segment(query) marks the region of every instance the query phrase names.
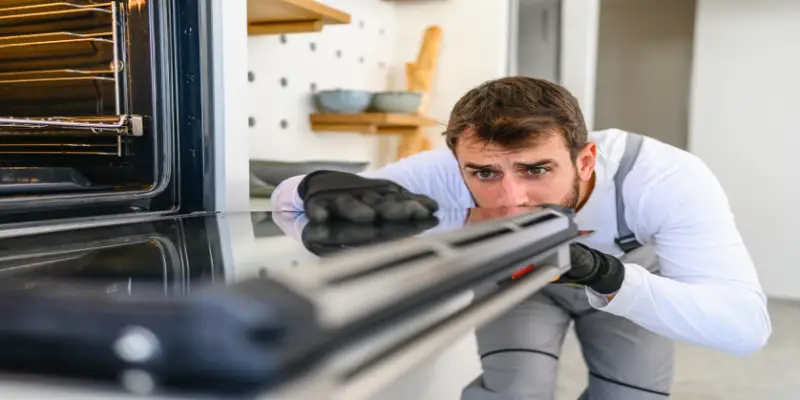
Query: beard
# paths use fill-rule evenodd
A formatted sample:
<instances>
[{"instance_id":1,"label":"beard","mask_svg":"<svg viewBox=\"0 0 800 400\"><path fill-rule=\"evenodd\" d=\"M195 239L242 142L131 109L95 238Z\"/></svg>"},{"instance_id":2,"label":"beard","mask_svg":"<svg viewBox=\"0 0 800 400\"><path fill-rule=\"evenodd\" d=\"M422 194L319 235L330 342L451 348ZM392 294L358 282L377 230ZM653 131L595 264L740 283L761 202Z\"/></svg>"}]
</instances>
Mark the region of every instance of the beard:
<instances>
[{"instance_id":1,"label":"beard","mask_svg":"<svg viewBox=\"0 0 800 400\"><path fill-rule=\"evenodd\" d=\"M572 188L571 192L566 195L562 200L560 204L561 206L566 208L571 209L577 212L577 208L579 203L580 197L580 181L577 169L576 169L574 174Z\"/></svg>"}]
</instances>

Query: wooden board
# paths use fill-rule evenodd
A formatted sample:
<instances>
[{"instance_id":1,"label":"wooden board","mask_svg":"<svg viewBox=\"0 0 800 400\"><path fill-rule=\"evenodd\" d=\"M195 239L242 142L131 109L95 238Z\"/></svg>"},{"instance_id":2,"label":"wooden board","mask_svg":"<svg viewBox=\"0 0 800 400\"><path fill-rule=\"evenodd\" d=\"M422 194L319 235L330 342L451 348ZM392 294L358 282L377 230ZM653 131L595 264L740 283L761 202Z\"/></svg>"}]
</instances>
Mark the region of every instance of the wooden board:
<instances>
[{"instance_id":1,"label":"wooden board","mask_svg":"<svg viewBox=\"0 0 800 400\"><path fill-rule=\"evenodd\" d=\"M438 123L430 118L418 115L404 114L373 113L351 114L327 114L317 113L310 116L311 123L319 125L362 125L380 127L413 127L434 126Z\"/></svg>"},{"instance_id":2,"label":"wooden board","mask_svg":"<svg viewBox=\"0 0 800 400\"><path fill-rule=\"evenodd\" d=\"M319 31L323 25L334 24L349 24L351 20L350 14L313 0L248 0L248 33L252 35Z\"/></svg>"}]
</instances>

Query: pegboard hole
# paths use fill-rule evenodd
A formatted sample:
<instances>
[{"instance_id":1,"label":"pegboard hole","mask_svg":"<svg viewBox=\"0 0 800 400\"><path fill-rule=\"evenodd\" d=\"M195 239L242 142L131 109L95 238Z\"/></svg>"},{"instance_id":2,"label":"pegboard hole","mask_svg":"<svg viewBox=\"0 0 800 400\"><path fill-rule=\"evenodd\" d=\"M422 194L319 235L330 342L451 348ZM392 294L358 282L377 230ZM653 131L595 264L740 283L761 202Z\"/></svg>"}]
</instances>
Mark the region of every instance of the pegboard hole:
<instances>
[{"instance_id":1,"label":"pegboard hole","mask_svg":"<svg viewBox=\"0 0 800 400\"><path fill-rule=\"evenodd\" d=\"M288 127L288 121L284 119L280 121L280 125L281 129L287 129Z\"/></svg>"},{"instance_id":2,"label":"pegboard hole","mask_svg":"<svg viewBox=\"0 0 800 400\"><path fill-rule=\"evenodd\" d=\"M309 46L309 47L312 52L316 51L316 44L313 42L311 42Z\"/></svg>"},{"instance_id":3,"label":"pegboard hole","mask_svg":"<svg viewBox=\"0 0 800 400\"><path fill-rule=\"evenodd\" d=\"M385 30L384 28L380 28L379 30L379 34L380 36L384 36L385 34Z\"/></svg>"},{"instance_id":4,"label":"pegboard hole","mask_svg":"<svg viewBox=\"0 0 800 400\"><path fill-rule=\"evenodd\" d=\"M286 44L288 40L286 35L284 34L282 34L279 36L279 40L281 44Z\"/></svg>"},{"instance_id":5,"label":"pegboard hole","mask_svg":"<svg viewBox=\"0 0 800 400\"><path fill-rule=\"evenodd\" d=\"M343 52L341 50L337 50L336 53L336 57L338 58L342 58Z\"/></svg>"},{"instance_id":6,"label":"pegboard hole","mask_svg":"<svg viewBox=\"0 0 800 400\"><path fill-rule=\"evenodd\" d=\"M283 76L280 80L280 83L281 87L287 87L288 85L288 79L284 77Z\"/></svg>"},{"instance_id":7,"label":"pegboard hole","mask_svg":"<svg viewBox=\"0 0 800 400\"><path fill-rule=\"evenodd\" d=\"M249 82L253 82L255 79L255 75L252 71L248 71L248 80Z\"/></svg>"},{"instance_id":8,"label":"pegboard hole","mask_svg":"<svg viewBox=\"0 0 800 400\"><path fill-rule=\"evenodd\" d=\"M256 125L256 121L254 117L248 117L248 123L249 127L254 127Z\"/></svg>"},{"instance_id":9,"label":"pegboard hole","mask_svg":"<svg viewBox=\"0 0 800 400\"><path fill-rule=\"evenodd\" d=\"M365 60L366 59L362 56L363 57L359 57L359 63L364 64Z\"/></svg>"},{"instance_id":10,"label":"pegboard hole","mask_svg":"<svg viewBox=\"0 0 800 400\"><path fill-rule=\"evenodd\" d=\"M359 28L362 28L362 30L365 26L365 22L363 21L359 21Z\"/></svg>"},{"instance_id":11,"label":"pegboard hole","mask_svg":"<svg viewBox=\"0 0 800 400\"><path fill-rule=\"evenodd\" d=\"M316 92L317 90L317 84L312 82L310 85L310 88L311 92Z\"/></svg>"}]
</instances>

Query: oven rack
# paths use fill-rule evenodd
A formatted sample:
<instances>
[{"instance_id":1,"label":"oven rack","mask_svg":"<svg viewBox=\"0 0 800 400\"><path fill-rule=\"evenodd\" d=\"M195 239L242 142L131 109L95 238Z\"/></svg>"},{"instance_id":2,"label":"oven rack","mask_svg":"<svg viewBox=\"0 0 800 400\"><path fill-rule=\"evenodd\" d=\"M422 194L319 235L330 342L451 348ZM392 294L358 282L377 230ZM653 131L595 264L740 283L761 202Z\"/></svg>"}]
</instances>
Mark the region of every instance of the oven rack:
<instances>
[{"instance_id":1,"label":"oven rack","mask_svg":"<svg viewBox=\"0 0 800 400\"><path fill-rule=\"evenodd\" d=\"M0 154L13 155L83 155L106 156L119 156L117 143L101 144L71 143L54 143L38 144L34 143L32 144L14 144L10 145L0 144Z\"/></svg>"},{"instance_id":2,"label":"oven rack","mask_svg":"<svg viewBox=\"0 0 800 400\"><path fill-rule=\"evenodd\" d=\"M22 35L0 36L0 72L20 72L45 69L79 69L101 65L110 65L114 59L114 47L113 32L102 32L84 33L64 31Z\"/></svg>"},{"instance_id":3,"label":"oven rack","mask_svg":"<svg viewBox=\"0 0 800 400\"><path fill-rule=\"evenodd\" d=\"M139 116L126 115L124 116L98 117L93 116L85 117L19 118L0 118L0 136L28 136L57 133L61 135L120 136L143 136L143 117Z\"/></svg>"},{"instance_id":4,"label":"oven rack","mask_svg":"<svg viewBox=\"0 0 800 400\"><path fill-rule=\"evenodd\" d=\"M24 119L18 118L0 118L0 154L35 155L81 155L104 156L122 156L123 136L143 136L144 125L143 116L127 116L51 118Z\"/></svg>"},{"instance_id":5,"label":"oven rack","mask_svg":"<svg viewBox=\"0 0 800 400\"><path fill-rule=\"evenodd\" d=\"M83 113L78 109L77 114L84 114L94 112L101 114L116 113L117 109L116 89L117 83L113 70L106 68L80 70L72 69L12 72L0 73L0 113L5 114L31 116L30 112L42 107L54 106L58 107L57 112L61 115L74 113L65 110L71 107L75 109L82 106Z\"/></svg>"},{"instance_id":6,"label":"oven rack","mask_svg":"<svg viewBox=\"0 0 800 400\"><path fill-rule=\"evenodd\" d=\"M85 33L100 30L108 30L115 18L115 6L112 2L81 4L75 1L65 2L59 2L49 1L34 3L30 0L26 0L24 5L19 0L14 4L9 4L15 0L1 0L0 5L0 36L28 35L41 33L64 32Z\"/></svg>"},{"instance_id":7,"label":"oven rack","mask_svg":"<svg viewBox=\"0 0 800 400\"><path fill-rule=\"evenodd\" d=\"M124 97L124 57L121 53L123 36L118 31L117 4L113 1L85 0L62 1L42 0L1 0L0 5L0 116L0 154L80 155L124 155L123 147L130 143L125 137L144 135L143 117L129 115Z\"/></svg>"},{"instance_id":8,"label":"oven rack","mask_svg":"<svg viewBox=\"0 0 800 400\"><path fill-rule=\"evenodd\" d=\"M27 23L32 21L37 22L46 22L54 19L59 20L88 18L94 18L93 14L103 13L108 14L112 14L113 1L100 2L56 1L14 0L3 0L3 4L0 8L0 26L5 25L10 25Z\"/></svg>"}]
</instances>

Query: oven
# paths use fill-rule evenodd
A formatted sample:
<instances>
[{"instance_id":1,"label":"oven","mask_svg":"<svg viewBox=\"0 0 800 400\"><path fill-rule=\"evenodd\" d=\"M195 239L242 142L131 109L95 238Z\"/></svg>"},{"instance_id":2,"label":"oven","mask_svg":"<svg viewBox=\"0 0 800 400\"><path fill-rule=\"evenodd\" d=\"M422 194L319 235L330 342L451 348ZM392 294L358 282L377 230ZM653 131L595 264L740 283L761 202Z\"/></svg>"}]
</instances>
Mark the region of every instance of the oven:
<instances>
[{"instance_id":1,"label":"oven","mask_svg":"<svg viewBox=\"0 0 800 400\"><path fill-rule=\"evenodd\" d=\"M0 5L0 227L12 227L56 219L77 220L213 210L213 166L214 146L210 117L212 113L210 73L205 0L1 0Z\"/></svg>"}]
</instances>

